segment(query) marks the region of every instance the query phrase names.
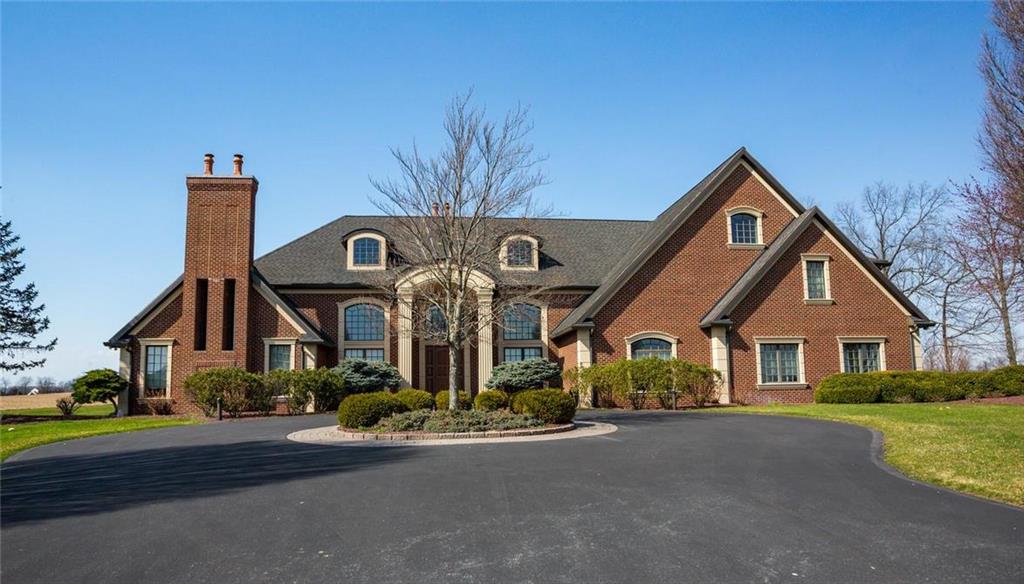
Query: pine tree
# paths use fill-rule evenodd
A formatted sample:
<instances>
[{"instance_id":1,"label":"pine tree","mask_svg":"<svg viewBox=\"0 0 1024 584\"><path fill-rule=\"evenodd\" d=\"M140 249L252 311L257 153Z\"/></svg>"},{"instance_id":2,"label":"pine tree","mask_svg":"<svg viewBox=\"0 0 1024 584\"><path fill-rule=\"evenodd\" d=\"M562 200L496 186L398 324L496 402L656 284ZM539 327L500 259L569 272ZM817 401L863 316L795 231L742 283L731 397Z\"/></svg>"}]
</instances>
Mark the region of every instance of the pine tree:
<instances>
[{"instance_id":1,"label":"pine tree","mask_svg":"<svg viewBox=\"0 0 1024 584\"><path fill-rule=\"evenodd\" d=\"M12 230L10 221L0 221L0 372L6 373L22 371L44 365L45 358L29 359L28 356L53 351L58 339L40 344L35 339L49 327L49 319L43 315L45 304L35 304L38 293L33 282L22 288L16 287L15 280L25 271L25 265L18 259L25 249L17 245L20 239Z\"/></svg>"}]
</instances>

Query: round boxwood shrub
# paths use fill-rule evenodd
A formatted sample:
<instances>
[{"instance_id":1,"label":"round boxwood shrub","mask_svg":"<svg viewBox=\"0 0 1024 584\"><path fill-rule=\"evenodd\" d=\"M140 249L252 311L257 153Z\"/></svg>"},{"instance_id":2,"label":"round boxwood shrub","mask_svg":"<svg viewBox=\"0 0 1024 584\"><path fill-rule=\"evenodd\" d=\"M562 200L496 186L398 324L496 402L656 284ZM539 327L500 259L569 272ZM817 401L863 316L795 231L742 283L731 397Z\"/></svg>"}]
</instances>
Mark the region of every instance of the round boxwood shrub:
<instances>
[{"instance_id":1,"label":"round boxwood shrub","mask_svg":"<svg viewBox=\"0 0 1024 584\"><path fill-rule=\"evenodd\" d=\"M533 416L548 424L564 424L572 421L576 411L576 404L574 399L568 394L558 389L525 390L512 396L511 402L512 412L519 414L524 414Z\"/></svg>"},{"instance_id":2,"label":"round boxwood shrub","mask_svg":"<svg viewBox=\"0 0 1024 584\"><path fill-rule=\"evenodd\" d=\"M538 358L519 361L506 361L493 368L491 378L484 384L487 389L498 389L511 393L527 389L539 388L561 377L561 369L556 363Z\"/></svg>"},{"instance_id":3,"label":"round boxwood shrub","mask_svg":"<svg viewBox=\"0 0 1024 584\"><path fill-rule=\"evenodd\" d=\"M433 408L435 404L434 398L429 392L421 390L408 388L399 391L394 395L405 404L407 408L411 411L426 409L428 410Z\"/></svg>"},{"instance_id":4,"label":"round boxwood shrub","mask_svg":"<svg viewBox=\"0 0 1024 584\"><path fill-rule=\"evenodd\" d=\"M397 368L389 363L381 361L370 361L359 359L344 359L334 370L342 376L344 389L349 393L361 393L388 390L396 390L401 386L402 378Z\"/></svg>"},{"instance_id":5,"label":"round boxwood shrub","mask_svg":"<svg viewBox=\"0 0 1024 584\"><path fill-rule=\"evenodd\" d=\"M375 425L382 419L397 413L404 412L408 410L405 404L394 395L387 392L371 392L351 395L342 400L338 410L338 419L340 426L347 428L367 428Z\"/></svg>"},{"instance_id":6,"label":"round boxwood shrub","mask_svg":"<svg viewBox=\"0 0 1024 584\"><path fill-rule=\"evenodd\" d=\"M435 402L437 410L447 410L449 407L449 392L445 390L437 393L435 397ZM470 395L466 392L460 390L457 397L459 410L467 410L472 407L473 401Z\"/></svg>"},{"instance_id":7,"label":"round boxwood shrub","mask_svg":"<svg viewBox=\"0 0 1024 584\"><path fill-rule=\"evenodd\" d=\"M493 411L507 408L509 404L509 395L500 390L487 390L479 393L474 400L474 409L484 411Z\"/></svg>"}]
</instances>

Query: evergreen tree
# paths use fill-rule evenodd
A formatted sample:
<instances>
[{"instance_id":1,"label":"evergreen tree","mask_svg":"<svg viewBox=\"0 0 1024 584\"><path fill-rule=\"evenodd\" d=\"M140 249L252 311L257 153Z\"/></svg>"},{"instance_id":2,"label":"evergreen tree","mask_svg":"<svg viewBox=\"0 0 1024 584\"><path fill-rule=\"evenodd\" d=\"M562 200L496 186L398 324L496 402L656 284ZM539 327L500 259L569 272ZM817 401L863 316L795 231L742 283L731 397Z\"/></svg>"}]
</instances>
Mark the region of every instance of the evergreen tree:
<instances>
[{"instance_id":1,"label":"evergreen tree","mask_svg":"<svg viewBox=\"0 0 1024 584\"><path fill-rule=\"evenodd\" d=\"M44 365L45 358L30 359L29 357L54 350L57 340L41 343L35 339L49 327L49 319L42 314L46 305L36 303L38 292L33 283L29 283L23 288L16 287L15 280L25 271L25 265L18 259L25 249L17 245L20 239L12 230L10 221L0 221L0 372L6 373L22 371Z\"/></svg>"}]
</instances>

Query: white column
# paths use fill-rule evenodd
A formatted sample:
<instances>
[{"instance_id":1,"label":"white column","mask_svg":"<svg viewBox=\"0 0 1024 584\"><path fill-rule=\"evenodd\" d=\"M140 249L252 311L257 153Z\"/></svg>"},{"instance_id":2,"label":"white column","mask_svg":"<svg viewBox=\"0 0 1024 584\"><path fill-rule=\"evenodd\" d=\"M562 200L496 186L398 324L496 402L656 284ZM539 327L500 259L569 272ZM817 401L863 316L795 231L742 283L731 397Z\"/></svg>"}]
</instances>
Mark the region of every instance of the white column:
<instances>
[{"instance_id":1,"label":"white column","mask_svg":"<svg viewBox=\"0 0 1024 584\"><path fill-rule=\"evenodd\" d=\"M492 329L492 308L493 290L485 289L478 289L477 293L478 301L478 331L477 335L478 351L478 385L481 390L491 376L493 366Z\"/></svg>"},{"instance_id":2,"label":"white column","mask_svg":"<svg viewBox=\"0 0 1024 584\"><path fill-rule=\"evenodd\" d=\"M717 370L721 373L722 380L719 389L719 403L725 404L730 403L729 389L729 376L728 359L727 330L726 326L715 326L711 328L711 367Z\"/></svg>"},{"instance_id":3,"label":"white column","mask_svg":"<svg viewBox=\"0 0 1024 584\"><path fill-rule=\"evenodd\" d=\"M914 328L911 333L912 345L913 350L914 368L917 370L924 370L924 359L922 345L920 335L920 329ZM884 342L880 345L884 347Z\"/></svg>"},{"instance_id":4,"label":"white column","mask_svg":"<svg viewBox=\"0 0 1024 584\"><path fill-rule=\"evenodd\" d=\"M131 354L127 348L121 348L119 351L119 374L122 379L129 382L128 388L120 392L117 399L117 417L122 417L128 415L129 410L130 394Z\"/></svg>"},{"instance_id":5,"label":"white column","mask_svg":"<svg viewBox=\"0 0 1024 584\"><path fill-rule=\"evenodd\" d=\"M591 330L588 328L576 328L577 335L576 346L576 360L578 368L584 368L592 366L591 337ZM579 404L581 408L589 408L593 407L593 396L591 386L581 390L581 392L586 391L581 396Z\"/></svg>"},{"instance_id":6,"label":"white column","mask_svg":"<svg viewBox=\"0 0 1024 584\"><path fill-rule=\"evenodd\" d=\"M403 380L403 387L411 387L413 355L413 295L412 290L400 290L399 294L398 353L398 368Z\"/></svg>"}]
</instances>

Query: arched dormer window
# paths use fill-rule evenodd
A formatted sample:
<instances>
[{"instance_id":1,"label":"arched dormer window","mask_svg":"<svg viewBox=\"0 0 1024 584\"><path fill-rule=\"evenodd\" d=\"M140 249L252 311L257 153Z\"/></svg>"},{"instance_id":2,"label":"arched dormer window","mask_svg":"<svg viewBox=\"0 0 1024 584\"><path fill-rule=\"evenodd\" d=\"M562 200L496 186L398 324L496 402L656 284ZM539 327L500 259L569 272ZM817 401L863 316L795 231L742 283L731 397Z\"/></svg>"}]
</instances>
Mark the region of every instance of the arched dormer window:
<instances>
[{"instance_id":1,"label":"arched dormer window","mask_svg":"<svg viewBox=\"0 0 1024 584\"><path fill-rule=\"evenodd\" d=\"M632 360L637 360L647 358L669 359L677 357L677 347L678 339L664 333L656 332L642 332L626 337L627 351L627 357Z\"/></svg>"},{"instance_id":2,"label":"arched dormer window","mask_svg":"<svg viewBox=\"0 0 1024 584\"><path fill-rule=\"evenodd\" d=\"M738 248L759 248L764 246L762 224L763 212L758 209L747 207L738 207L727 210L728 225L729 247Z\"/></svg>"},{"instance_id":3,"label":"arched dormer window","mask_svg":"<svg viewBox=\"0 0 1024 584\"><path fill-rule=\"evenodd\" d=\"M526 235L514 235L506 238L502 243L499 254L501 268L511 270L538 270L539 264L539 242L536 238Z\"/></svg>"},{"instance_id":4,"label":"arched dormer window","mask_svg":"<svg viewBox=\"0 0 1024 584\"><path fill-rule=\"evenodd\" d=\"M347 262L349 270L376 270L385 268L387 253L387 246L385 238L378 233L370 232L362 232L353 234L347 238Z\"/></svg>"}]
</instances>

